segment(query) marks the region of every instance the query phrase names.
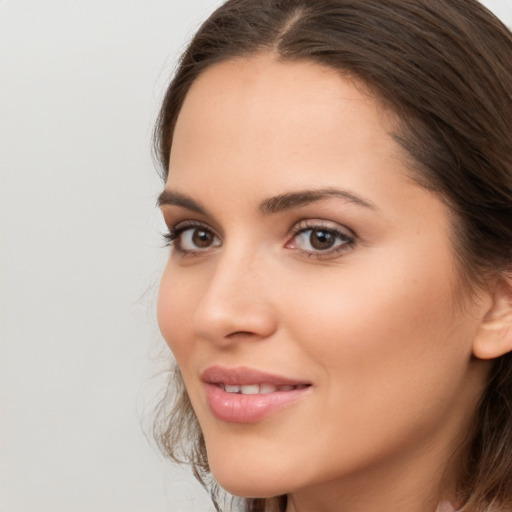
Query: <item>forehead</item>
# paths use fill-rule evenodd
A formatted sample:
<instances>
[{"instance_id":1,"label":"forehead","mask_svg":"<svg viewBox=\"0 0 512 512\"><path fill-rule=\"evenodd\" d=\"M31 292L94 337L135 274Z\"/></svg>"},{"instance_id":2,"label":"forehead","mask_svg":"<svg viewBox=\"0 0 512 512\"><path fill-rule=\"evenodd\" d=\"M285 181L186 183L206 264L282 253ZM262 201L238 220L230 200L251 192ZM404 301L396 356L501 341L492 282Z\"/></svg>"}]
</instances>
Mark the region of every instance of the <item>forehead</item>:
<instances>
[{"instance_id":1,"label":"forehead","mask_svg":"<svg viewBox=\"0 0 512 512\"><path fill-rule=\"evenodd\" d=\"M343 76L335 70L310 61L279 61L273 55L264 54L221 63L206 70L193 84L185 100L176 124L170 158L170 179L175 179L186 163L188 173L206 166L210 169L219 161L224 166L232 165L249 172L248 162L261 173L266 169L283 174L284 158L288 167L297 167L298 163L311 165L316 171L324 164L332 165L332 157L354 158L358 149L365 152L369 143L376 158L400 157L402 150L389 134L393 119L392 113L387 110L360 84Z\"/></svg>"}]
</instances>

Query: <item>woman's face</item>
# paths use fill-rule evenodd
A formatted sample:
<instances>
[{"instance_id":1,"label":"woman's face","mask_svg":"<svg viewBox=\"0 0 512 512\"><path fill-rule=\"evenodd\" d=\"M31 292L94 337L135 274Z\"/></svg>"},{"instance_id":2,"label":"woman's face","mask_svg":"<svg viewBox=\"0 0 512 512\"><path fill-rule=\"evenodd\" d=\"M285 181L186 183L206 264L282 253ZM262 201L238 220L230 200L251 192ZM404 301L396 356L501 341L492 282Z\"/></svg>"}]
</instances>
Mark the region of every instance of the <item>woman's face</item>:
<instances>
[{"instance_id":1,"label":"woman's face","mask_svg":"<svg viewBox=\"0 0 512 512\"><path fill-rule=\"evenodd\" d=\"M161 196L162 212L175 238L161 284L158 313L161 331L176 358L204 435L212 472L222 486L237 495L262 496L291 493L307 501L308 494L330 496L329 491L356 493L360 502L406 486L415 497L427 480L430 487L461 440L484 382L487 367L472 358L472 342L487 304L483 298L461 308L455 298L458 285L454 253L450 238L450 213L439 197L412 180L402 150L391 135L393 117L359 85L328 68L309 62L279 62L266 54L219 64L206 71L193 85L181 110L174 134L166 192Z\"/></svg>"}]
</instances>

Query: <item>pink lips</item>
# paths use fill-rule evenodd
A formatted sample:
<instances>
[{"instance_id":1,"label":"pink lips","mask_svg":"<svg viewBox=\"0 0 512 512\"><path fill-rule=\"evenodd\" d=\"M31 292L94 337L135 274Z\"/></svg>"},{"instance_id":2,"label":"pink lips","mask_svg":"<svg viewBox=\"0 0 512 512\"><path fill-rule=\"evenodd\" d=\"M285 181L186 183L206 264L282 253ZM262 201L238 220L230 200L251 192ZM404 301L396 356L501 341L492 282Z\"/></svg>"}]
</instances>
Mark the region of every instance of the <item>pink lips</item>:
<instances>
[{"instance_id":1,"label":"pink lips","mask_svg":"<svg viewBox=\"0 0 512 512\"><path fill-rule=\"evenodd\" d=\"M223 421L237 423L250 423L259 421L265 418L299 399L307 393L311 387L310 383L296 380L244 367L228 368L215 366L207 368L200 377L205 384L208 403L211 410L216 417Z\"/></svg>"}]
</instances>

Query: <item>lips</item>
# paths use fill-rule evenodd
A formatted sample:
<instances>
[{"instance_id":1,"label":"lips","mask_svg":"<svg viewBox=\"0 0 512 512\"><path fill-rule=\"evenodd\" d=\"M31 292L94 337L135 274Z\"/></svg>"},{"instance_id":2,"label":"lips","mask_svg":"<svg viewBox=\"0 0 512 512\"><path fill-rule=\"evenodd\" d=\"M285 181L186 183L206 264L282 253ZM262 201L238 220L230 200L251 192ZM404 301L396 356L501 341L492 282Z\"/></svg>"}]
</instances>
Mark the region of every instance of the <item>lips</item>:
<instances>
[{"instance_id":1,"label":"lips","mask_svg":"<svg viewBox=\"0 0 512 512\"><path fill-rule=\"evenodd\" d=\"M291 385L286 385L278 386L268 383L263 383L261 384L236 385L220 384L219 383L219 387L223 388L226 392L233 393L239 393L247 395L258 394L264 394L273 393L277 391L291 391L295 389L299 389L307 385L299 385L295 386Z\"/></svg>"},{"instance_id":2,"label":"lips","mask_svg":"<svg viewBox=\"0 0 512 512\"><path fill-rule=\"evenodd\" d=\"M214 416L223 421L235 423L251 423L260 421L296 401L310 392L311 384L306 381L301 381L244 367L228 368L216 366L206 369L200 376L205 385L208 404Z\"/></svg>"}]
</instances>

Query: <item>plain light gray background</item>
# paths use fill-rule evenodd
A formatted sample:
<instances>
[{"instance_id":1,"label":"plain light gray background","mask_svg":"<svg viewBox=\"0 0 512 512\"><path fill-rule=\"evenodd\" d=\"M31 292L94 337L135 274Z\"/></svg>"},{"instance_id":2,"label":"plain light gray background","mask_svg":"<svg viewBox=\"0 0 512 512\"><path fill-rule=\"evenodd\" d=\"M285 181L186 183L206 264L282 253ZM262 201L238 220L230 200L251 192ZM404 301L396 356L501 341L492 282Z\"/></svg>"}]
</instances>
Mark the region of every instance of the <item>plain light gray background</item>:
<instances>
[{"instance_id":1,"label":"plain light gray background","mask_svg":"<svg viewBox=\"0 0 512 512\"><path fill-rule=\"evenodd\" d=\"M153 205L160 186L150 155L150 136L158 105L179 52L196 27L217 4L218 0L43 0L0 0L0 224L1 254L0 295L1 318L0 377L0 512L186 512L211 510L207 498L189 474L164 462L141 432L150 422L152 407L166 380L157 373L167 365L168 353L156 327L155 308L157 284L166 256L159 234L159 215ZM510 27L512 23L512 0L490 0L486 2Z\"/></svg>"}]
</instances>

